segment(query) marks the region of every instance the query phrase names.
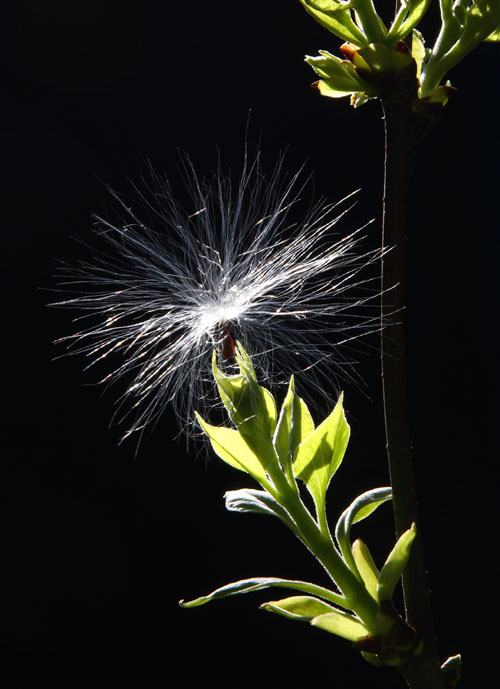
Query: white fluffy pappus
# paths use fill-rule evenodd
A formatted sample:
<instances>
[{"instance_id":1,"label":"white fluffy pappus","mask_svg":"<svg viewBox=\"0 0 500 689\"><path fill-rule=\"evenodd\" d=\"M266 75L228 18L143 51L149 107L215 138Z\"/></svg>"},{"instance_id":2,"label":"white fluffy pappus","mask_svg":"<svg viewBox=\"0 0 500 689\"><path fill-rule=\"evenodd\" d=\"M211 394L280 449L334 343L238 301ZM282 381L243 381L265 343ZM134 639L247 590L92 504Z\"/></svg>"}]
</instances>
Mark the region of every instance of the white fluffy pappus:
<instances>
[{"instance_id":1,"label":"white fluffy pappus","mask_svg":"<svg viewBox=\"0 0 500 689\"><path fill-rule=\"evenodd\" d=\"M102 381L113 382L125 375L128 385L118 402L121 418L130 424L124 437L156 420L170 402L182 429L191 435L195 409L205 414L218 401L210 367L214 347L221 367L231 371L234 340L239 340L251 356L262 383L270 387L288 382L289 375L295 373L299 393L309 401L330 403L337 391L337 381L356 377L348 346L351 342L380 328L373 277L364 275L364 269L378 260L383 250L360 251L361 230L339 239L331 232L341 216L336 205L308 206L304 220L296 221L300 193L305 192L300 172L293 176L284 174L282 158L268 179L263 175L258 154L253 162L246 161L236 183L220 170L209 180L199 180L191 163L183 158L183 180L191 206L185 209L176 199L168 181L152 173L141 189L134 185L134 202L112 193L121 211L121 225L97 218L96 231L105 243L105 249L92 249L92 259L73 267L63 267L65 290L71 289L72 297L54 304L84 312L77 319L89 322L74 334L61 338L72 353L83 353L91 360L87 368L104 358L115 361Z\"/></svg>"}]
</instances>

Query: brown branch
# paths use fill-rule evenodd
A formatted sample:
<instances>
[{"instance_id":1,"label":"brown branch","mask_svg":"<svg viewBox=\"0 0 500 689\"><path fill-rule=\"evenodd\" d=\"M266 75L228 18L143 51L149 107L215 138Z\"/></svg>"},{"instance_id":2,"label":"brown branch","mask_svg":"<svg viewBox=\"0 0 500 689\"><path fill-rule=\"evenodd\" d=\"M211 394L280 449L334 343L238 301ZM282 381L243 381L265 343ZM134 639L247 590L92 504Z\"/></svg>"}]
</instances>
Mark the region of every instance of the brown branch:
<instances>
[{"instance_id":1,"label":"brown branch","mask_svg":"<svg viewBox=\"0 0 500 689\"><path fill-rule=\"evenodd\" d=\"M423 642L423 651L412 667L400 669L411 689L443 689L436 643L418 514L408 414L405 339L405 325L406 226L412 157L416 141L416 129L411 108L413 97L412 92L399 95L396 99L383 99L385 134L385 153L382 246L395 247L382 258L382 315L397 310L397 322L382 330L382 350L381 355L384 410L387 448L392 489L396 530L398 537L415 522L417 526L417 536L412 547L411 556L403 577L403 589L407 623L418 632Z\"/></svg>"}]
</instances>

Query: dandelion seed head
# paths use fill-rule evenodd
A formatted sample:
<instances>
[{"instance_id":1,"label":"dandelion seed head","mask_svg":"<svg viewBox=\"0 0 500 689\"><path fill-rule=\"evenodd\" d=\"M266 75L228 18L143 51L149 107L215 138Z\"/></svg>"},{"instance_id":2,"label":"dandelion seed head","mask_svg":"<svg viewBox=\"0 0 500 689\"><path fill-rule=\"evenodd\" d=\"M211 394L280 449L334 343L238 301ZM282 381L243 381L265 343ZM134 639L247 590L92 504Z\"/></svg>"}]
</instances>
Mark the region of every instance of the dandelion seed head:
<instances>
[{"instance_id":1,"label":"dandelion seed head","mask_svg":"<svg viewBox=\"0 0 500 689\"><path fill-rule=\"evenodd\" d=\"M204 413L217 401L211 369L212 350L216 349L222 367L232 371L232 353L227 341L239 339L252 358L264 385L284 384L294 372L300 392L308 401L330 401L338 391L337 381L356 378L346 345L379 328L376 298L379 292L371 284L378 276L363 274L380 257L382 250L362 251L360 230L340 239L332 231L342 214L336 206L320 203L307 209L304 220L295 219L304 185L299 174L286 176L282 158L269 178L263 175L258 154L251 163L246 159L237 182L220 170L208 181L199 180L189 159L183 158L183 179L191 204L186 209L177 200L168 181L150 171L148 180L135 186L132 202L112 193L120 211L121 223L97 218L97 232L105 248L91 249L92 258L73 268L62 268L65 280L60 286L76 294L55 305L79 310L82 329L60 340L73 352L87 356L89 369L100 361L113 361L102 382L112 383L123 377L128 384L118 403L119 420L130 424L126 436L156 422L168 403L173 408L182 430L192 433L195 409Z\"/></svg>"}]
</instances>

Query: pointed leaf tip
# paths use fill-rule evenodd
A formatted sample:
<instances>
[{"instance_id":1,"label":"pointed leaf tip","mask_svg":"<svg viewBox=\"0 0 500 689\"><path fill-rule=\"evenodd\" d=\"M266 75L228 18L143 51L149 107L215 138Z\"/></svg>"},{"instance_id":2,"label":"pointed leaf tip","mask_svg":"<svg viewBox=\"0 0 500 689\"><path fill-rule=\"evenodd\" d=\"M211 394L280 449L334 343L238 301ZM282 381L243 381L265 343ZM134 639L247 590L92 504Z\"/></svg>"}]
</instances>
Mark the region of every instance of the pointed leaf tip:
<instances>
[{"instance_id":1,"label":"pointed leaf tip","mask_svg":"<svg viewBox=\"0 0 500 689\"><path fill-rule=\"evenodd\" d=\"M308 582L270 577L260 577L236 581L217 589L209 594L187 602L183 600L179 601L179 605L184 608L191 608L203 605L213 600L220 599L236 595L248 593L271 587L291 589L321 597L335 604L346 608L350 603L342 596L332 591Z\"/></svg>"},{"instance_id":2,"label":"pointed leaf tip","mask_svg":"<svg viewBox=\"0 0 500 689\"><path fill-rule=\"evenodd\" d=\"M281 408L273 439L273 444L280 461L288 476L292 476L292 460L297 448L314 430L314 424L308 408L304 401L296 394L294 380L292 375L286 397Z\"/></svg>"},{"instance_id":3,"label":"pointed leaf tip","mask_svg":"<svg viewBox=\"0 0 500 689\"><path fill-rule=\"evenodd\" d=\"M352 551L350 534L352 525L366 518L375 511L378 506L391 499L392 495L392 491L390 487L383 487L370 490L358 496L341 515L337 523L335 533L337 541L346 562L353 571L357 572L357 567Z\"/></svg>"},{"instance_id":4,"label":"pointed leaf tip","mask_svg":"<svg viewBox=\"0 0 500 689\"><path fill-rule=\"evenodd\" d=\"M310 596L294 596L276 601L269 601L261 605L260 609L276 613L289 619L293 619L299 621L309 621L318 616L335 611L335 608L321 600Z\"/></svg>"},{"instance_id":5,"label":"pointed leaf tip","mask_svg":"<svg viewBox=\"0 0 500 689\"><path fill-rule=\"evenodd\" d=\"M396 543L380 572L379 576L377 589L380 602L391 599L399 579L405 568L410 556L411 547L415 538L417 529L414 522L409 530L403 533Z\"/></svg>"},{"instance_id":6,"label":"pointed leaf tip","mask_svg":"<svg viewBox=\"0 0 500 689\"><path fill-rule=\"evenodd\" d=\"M353 544L352 548L352 552L357 569L364 583L367 590L374 600L378 602L377 588L379 572L367 546L361 539L357 539Z\"/></svg>"},{"instance_id":7,"label":"pointed leaf tip","mask_svg":"<svg viewBox=\"0 0 500 689\"><path fill-rule=\"evenodd\" d=\"M333 476L342 462L350 436L350 429L346 420L342 404L343 395L341 395L332 413L301 442L294 455L293 468L294 475L305 483L315 502L318 513L323 510L328 486Z\"/></svg>"}]
</instances>

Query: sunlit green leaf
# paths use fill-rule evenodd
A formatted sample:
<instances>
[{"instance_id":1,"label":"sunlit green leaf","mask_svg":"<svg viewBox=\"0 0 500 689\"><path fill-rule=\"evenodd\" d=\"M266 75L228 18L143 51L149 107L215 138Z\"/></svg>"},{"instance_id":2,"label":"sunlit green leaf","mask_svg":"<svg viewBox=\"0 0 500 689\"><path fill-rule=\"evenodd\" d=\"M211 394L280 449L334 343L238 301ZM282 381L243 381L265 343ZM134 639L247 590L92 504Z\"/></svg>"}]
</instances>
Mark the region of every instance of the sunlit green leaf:
<instances>
[{"instance_id":1,"label":"sunlit green leaf","mask_svg":"<svg viewBox=\"0 0 500 689\"><path fill-rule=\"evenodd\" d=\"M226 375L217 368L216 353L214 349L212 361L213 374L218 387L220 397L228 413L230 418L236 426L246 417L241 418L242 414L238 411L238 407L241 406L241 401L248 385L246 376L242 374ZM251 414L251 409L246 413Z\"/></svg>"},{"instance_id":2,"label":"sunlit green leaf","mask_svg":"<svg viewBox=\"0 0 500 689\"><path fill-rule=\"evenodd\" d=\"M331 612L336 612L334 608L322 600L308 596L294 596L276 601L270 601L265 603L260 606L261 609L279 614L290 619L301 621L309 621L318 616Z\"/></svg>"},{"instance_id":3,"label":"sunlit green leaf","mask_svg":"<svg viewBox=\"0 0 500 689\"><path fill-rule=\"evenodd\" d=\"M496 30L491 33L485 40L485 41L490 42L500 42L500 25Z\"/></svg>"},{"instance_id":4,"label":"sunlit green leaf","mask_svg":"<svg viewBox=\"0 0 500 689\"><path fill-rule=\"evenodd\" d=\"M394 591L401 575L408 561L412 544L416 535L416 526L414 523L411 528L402 534L393 548L379 574L377 592L378 590L378 597L381 602L391 599Z\"/></svg>"},{"instance_id":5,"label":"sunlit green leaf","mask_svg":"<svg viewBox=\"0 0 500 689\"><path fill-rule=\"evenodd\" d=\"M360 539L358 539L353 543L352 550L355 563L367 590L374 599L378 602L377 589L379 572L368 548L364 542Z\"/></svg>"},{"instance_id":6,"label":"sunlit green leaf","mask_svg":"<svg viewBox=\"0 0 500 689\"><path fill-rule=\"evenodd\" d=\"M348 601L342 596L334 592L311 583L298 580L291 580L268 577L260 577L233 582L214 591L209 595L200 597L191 601L186 602L182 600L179 603L181 607L190 608L197 607L205 604L213 600L225 598L235 595L244 594L272 587L292 589L320 597L342 607L348 607Z\"/></svg>"},{"instance_id":7,"label":"sunlit green leaf","mask_svg":"<svg viewBox=\"0 0 500 689\"><path fill-rule=\"evenodd\" d=\"M352 63L348 60L343 60L327 52L322 50L319 56L306 56L305 60L315 71L322 79L314 85L320 92L323 95L334 98L347 96L353 93L362 92L374 93L372 87L360 77Z\"/></svg>"},{"instance_id":8,"label":"sunlit green leaf","mask_svg":"<svg viewBox=\"0 0 500 689\"><path fill-rule=\"evenodd\" d=\"M275 401L270 392L258 385L256 375L251 360L238 341L235 351L235 358L240 370L239 374L229 376L218 369L215 351L213 355L213 373L223 402L233 423L240 429L242 425L249 427L263 435L272 437L275 428L277 415Z\"/></svg>"},{"instance_id":9,"label":"sunlit green leaf","mask_svg":"<svg viewBox=\"0 0 500 689\"><path fill-rule=\"evenodd\" d=\"M234 467L249 474L259 482L266 481L265 464L262 463L264 458L258 456L253 452L239 432L234 429L214 426L204 421L199 414L195 415L203 430L210 440L212 446L217 455L224 461Z\"/></svg>"},{"instance_id":10,"label":"sunlit green leaf","mask_svg":"<svg viewBox=\"0 0 500 689\"><path fill-rule=\"evenodd\" d=\"M370 490L357 497L342 514L337 523L335 532L336 538L345 560L355 573L357 570L351 548L350 532L352 525L364 519L374 512L378 506L391 499L392 495L391 487L385 487Z\"/></svg>"},{"instance_id":11,"label":"sunlit green leaf","mask_svg":"<svg viewBox=\"0 0 500 689\"><path fill-rule=\"evenodd\" d=\"M373 500L360 505L359 509L353 509L352 513L350 513L349 519L352 519L351 525L363 520L369 516L381 505L392 498L391 488L382 488L380 489L374 489L362 495L368 500L368 495L372 494ZM376 497L378 496L384 496L382 497Z\"/></svg>"},{"instance_id":12,"label":"sunlit green leaf","mask_svg":"<svg viewBox=\"0 0 500 689\"><path fill-rule=\"evenodd\" d=\"M422 34L414 28L412 35L412 45L411 52L417 66L417 78L421 77L420 76L422 64L426 55L424 40Z\"/></svg>"},{"instance_id":13,"label":"sunlit green leaf","mask_svg":"<svg viewBox=\"0 0 500 689\"><path fill-rule=\"evenodd\" d=\"M467 8L463 8L466 14L464 21L464 29L459 41L461 46L465 49L469 50L480 42L499 30L500 22L500 2L497 0L475 0L475 2Z\"/></svg>"},{"instance_id":14,"label":"sunlit green leaf","mask_svg":"<svg viewBox=\"0 0 500 689\"><path fill-rule=\"evenodd\" d=\"M225 495L225 507L230 511L269 515L277 517L293 532L297 534L297 529L295 524L286 510L266 491L251 489L242 489L238 490L228 491Z\"/></svg>"},{"instance_id":15,"label":"sunlit green leaf","mask_svg":"<svg viewBox=\"0 0 500 689\"><path fill-rule=\"evenodd\" d=\"M350 96L353 97L357 94L351 91L346 92L337 88L337 84L332 80L323 80L323 79L313 83L312 86L319 91L320 95L330 98L342 98Z\"/></svg>"},{"instance_id":16,"label":"sunlit green leaf","mask_svg":"<svg viewBox=\"0 0 500 689\"><path fill-rule=\"evenodd\" d=\"M327 489L331 479L341 463L348 443L350 432L349 426L346 421L342 404L343 395L341 395L332 413L299 445L295 454L293 468L295 476L305 483L315 502L318 511L323 510Z\"/></svg>"},{"instance_id":17,"label":"sunlit green leaf","mask_svg":"<svg viewBox=\"0 0 500 689\"><path fill-rule=\"evenodd\" d=\"M287 474L291 471L293 454L300 443L314 431L314 424L306 403L295 393L294 378L290 380L289 388L282 406L273 441L278 456Z\"/></svg>"},{"instance_id":18,"label":"sunlit green leaf","mask_svg":"<svg viewBox=\"0 0 500 689\"><path fill-rule=\"evenodd\" d=\"M339 0L300 0L307 12L322 26L339 37L358 46L368 44L368 40L352 19L349 6Z\"/></svg>"},{"instance_id":19,"label":"sunlit green leaf","mask_svg":"<svg viewBox=\"0 0 500 689\"><path fill-rule=\"evenodd\" d=\"M241 437L240 442L232 439L236 437L226 431L219 431L215 442L226 451L223 457L214 444L214 431L210 436L216 452L225 460L234 466L243 465L245 470L255 477L255 462L250 459L251 472L247 460L243 461L236 452L241 453L242 442L247 445L252 455L256 456L263 467L268 468L272 465L278 466L278 460L272 442L276 424L276 407L274 399L270 392L258 384L252 362L238 341L235 351L235 358L241 373L234 375L228 375L218 369L215 353L213 359L213 370L221 398ZM221 444L221 439L231 442L230 448Z\"/></svg>"},{"instance_id":20,"label":"sunlit green leaf","mask_svg":"<svg viewBox=\"0 0 500 689\"><path fill-rule=\"evenodd\" d=\"M351 641L355 641L361 637L365 636L369 633L366 627L354 616L343 612L337 611L321 615L315 618L311 621L311 625Z\"/></svg>"},{"instance_id":21,"label":"sunlit green leaf","mask_svg":"<svg viewBox=\"0 0 500 689\"><path fill-rule=\"evenodd\" d=\"M500 25L500 2L496 0L476 0L472 3L453 3L449 0L441 0L441 7L443 19L443 25L439 39L424 66L421 76L421 86L420 90L422 97L427 97L436 90L447 73L480 43L485 40L496 40Z\"/></svg>"}]
</instances>

